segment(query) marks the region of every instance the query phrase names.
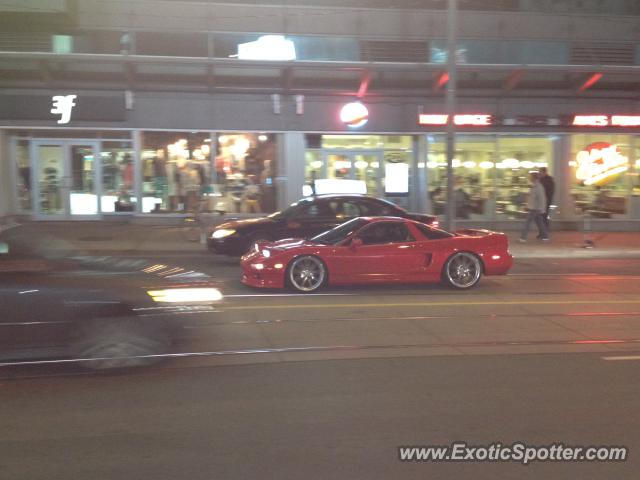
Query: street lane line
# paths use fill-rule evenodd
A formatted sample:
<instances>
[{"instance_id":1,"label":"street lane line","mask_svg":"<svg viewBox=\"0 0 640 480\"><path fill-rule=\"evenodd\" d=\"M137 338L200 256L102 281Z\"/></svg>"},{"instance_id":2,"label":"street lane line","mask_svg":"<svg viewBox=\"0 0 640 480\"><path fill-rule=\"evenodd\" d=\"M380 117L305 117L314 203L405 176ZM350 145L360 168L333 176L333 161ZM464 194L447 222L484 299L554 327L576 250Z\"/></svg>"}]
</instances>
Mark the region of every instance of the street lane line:
<instances>
[{"instance_id":1,"label":"street lane line","mask_svg":"<svg viewBox=\"0 0 640 480\"><path fill-rule=\"evenodd\" d=\"M318 293L314 294L296 293L276 293L274 294L235 294L225 295L225 298L241 298L264 297L298 297L331 296L357 296L357 293Z\"/></svg>"},{"instance_id":2,"label":"street lane line","mask_svg":"<svg viewBox=\"0 0 640 480\"><path fill-rule=\"evenodd\" d=\"M633 355L629 356L610 356L602 357L603 360L608 361L636 361L640 360L640 355Z\"/></svg>"},{"instance_id":3,"label":"street lane line","mask_svg":"<svg viewBox=\"0 0 640 480\"><path fill-rule=\"evenodd\" d=\"M569 300L523 300L521 301L484 301L468 302L464 301L446 302L428 302L362 303L336 304L326 304L264 305L228 306L222 307L223 310L250 310L283 309L309 309L313 308L322 309L349 308L375 308L408 307L461 306L492 306L505 305L503 306L518 305L640 305L640 300L598 300L594 301L588 300L583 301Z\"/></svg>"},{"instance_id":4,"label":"street lane line","mask_svg":"<svg viewBox=\"0 0 640 480\"><path fill-rule=\"evenodd\" d=\"M130 356L126 357L78 358L43 360L36 360L1 362L0 368L26 366L77 364L88 363L96 361L117 358L134 358L139 359L152 358L159 359L163 358L174 359L201 357L241 356L247 355L319 352L356 351L423 348L430 349L483 347L494 348L499 347L546 346L565 346L604 345L612 343L625 344L640 344L640 339L612 340L537 340L485 341L422 343L380 344L322 345L252 348L215 351L180 352L163 354ZM0 380L20 379L19 376L4 377L0 375Z\"/></svg>"}]
</instances>

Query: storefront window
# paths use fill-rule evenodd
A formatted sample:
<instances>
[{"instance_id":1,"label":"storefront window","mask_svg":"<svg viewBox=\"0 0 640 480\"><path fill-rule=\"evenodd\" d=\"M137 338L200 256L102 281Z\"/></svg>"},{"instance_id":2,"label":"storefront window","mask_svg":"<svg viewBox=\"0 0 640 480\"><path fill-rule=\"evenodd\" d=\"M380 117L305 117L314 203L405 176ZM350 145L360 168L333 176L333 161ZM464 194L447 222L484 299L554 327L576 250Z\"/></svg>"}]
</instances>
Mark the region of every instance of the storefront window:
<instances>
[{"instance_id":1,"label":"storefront window","mask_svg":"<svg viewBox=\"0 0 640 480\"><path fill-rule=\"evenodd\" d=\"M629 202L632 185L632 167L634 163L633 151L631 147L632 139L631 135L581 134L571 135L571 158L569 162L571 169L570 179L571 185L571 194L574 204L576 214L581 215L586 213L595 218L618 218L625 217L629 210Z\"/></svg>"},{"instance_id":2,"label":"storefront window","mask_svg":"<svg viewBox=\"0 0 640 480\"><path fill-rule=\"evenodd\" d=\"M404 206L408 205L412 152L412 137L396 135L326 135L306 134L306 141L308 149L306 155L306 183L309 184L314 174L316 179L323 179L321 193L365 193L369 195L388 199Z\"/></svg>"},{"instance_id":3,"label":"storefront window","mask_svg":"<svg viewBox=\"0 0 640 480\"><path fill-rule=\"evenodd\" d=\"M215 201L213 197L207 198L213 194L211 187L211 151L210 134L206 132L143 132L142 138L141 167L142 189L142 213L182 213L195 211L201 200L205 201L204 209L213 210L211 203Z\"/></svg>"},{"instance_id":4,"label":"storefront window","mask_svg":"<svg viewBox=\"0 0 640 480\"><path fill-rule=\"evenodd\" d=\"M455 187L454 197L456 202L456 218L465 220L469 219L473 220L488 219L493 213L493 209L490 204L493 197L493 173L496 155L495 149L496 145L495 137L491 135L482 135L472 136L457 136L455 155L453 162ZM438 215L444 215L446 211L447 166L446 147L446 137L442 135L428 136L429 147L427 167L428 175L429 194L432 213Z\"/></svg>"},{"instance_id":5,"label":"storefront window","mask_svg":"<svg viewBox=\"0 0 640 480\"><path fill-rule=\"evenodd\" d=\"M15 155L17 179L17 189L18 207L23 212L31 212L31 187L32 183L29 148L29 140L17 140L15 150Z\"/></svg>"},{"instance_id":6,"label":"storefront window","mask_svg":"<svg viewBox=\"0 0 640 480\"><path fill-rule=\"evenodd\" d=\"M323 178L323 174L322 170L323 164L321 157L321 152L318 150L307 150L305 153L305 185L311 186L315 180Z\"/></svg>"},{"instance_id":7,"label":"storefront window","mask_svg":"<svg viewBox=\"0 0 640 480\"><path fill-rule=\"evenodd\" d=\"M518 219L526 217L526 207L527 197L530 187L528 178L530 172L546 166L548 175L553 176L553 146L550 138L542 137L510 136L499 136L498 141L498 149L500 157L496 164L489 167L495 168L496 186L496 219Z\"/></svg>"},{"instance_id":8,"label":"storefront window","mask_svg":"<svg viewBox=\"0 0 640 480\"><path fill-rule=\"evenodd\" d=\"M277 143L275 134L237 133L223 133L218 135L217 144L218 148L215 160L215 170L218 186L221 196L219 200L220 208L228 212L242 213L251 213L272 212L276 210L276 194L274 180L277 167Z\"/></svg>"},{"instance_id":9,"label":"storefront window","mask_svg":"<svg viewBox=\"0 0 640 480\"><path fill-rule=\"evenodd\" d=\"M134 212L136 201L134 185L134 157L131 142L117 142L107 141L102 143L101 153L102 169L102 186L101 209L102 213Z\"/></svg>"}]
</instances>

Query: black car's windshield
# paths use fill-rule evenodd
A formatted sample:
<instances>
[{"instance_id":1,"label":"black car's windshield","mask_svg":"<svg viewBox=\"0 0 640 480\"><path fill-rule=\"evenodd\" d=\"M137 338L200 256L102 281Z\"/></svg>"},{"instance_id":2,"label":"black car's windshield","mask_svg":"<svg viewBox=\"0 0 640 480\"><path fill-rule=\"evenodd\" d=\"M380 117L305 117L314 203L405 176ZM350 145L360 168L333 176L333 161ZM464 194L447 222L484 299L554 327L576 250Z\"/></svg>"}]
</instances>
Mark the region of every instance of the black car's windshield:
<instances>
[{"instance_id":1,"label":"black car's windshield","mask_svg":"<svg viewBox=\"0 0 640 480\"><path fill-rule=\"evenodd\" d=\"M288 207L281 211L278 211L267 216L271 218L275 219L279 218L283 218L291 216L302 206L312 202L311 199L306 198L296 202L292 204Z\"/></svg>"},{"instance_id":2,"label":"black car's windshield","mask_svg":"<svg viewBox=\"0 0 640 480\"><path fill-rule=\"evenodd\" d=\"M355 218L333 229L323 233L310 239L315 242L334 245L339 243L349 237L353 233L365 225L368 221L363 218Z\"/></svg>"}]
</instances>

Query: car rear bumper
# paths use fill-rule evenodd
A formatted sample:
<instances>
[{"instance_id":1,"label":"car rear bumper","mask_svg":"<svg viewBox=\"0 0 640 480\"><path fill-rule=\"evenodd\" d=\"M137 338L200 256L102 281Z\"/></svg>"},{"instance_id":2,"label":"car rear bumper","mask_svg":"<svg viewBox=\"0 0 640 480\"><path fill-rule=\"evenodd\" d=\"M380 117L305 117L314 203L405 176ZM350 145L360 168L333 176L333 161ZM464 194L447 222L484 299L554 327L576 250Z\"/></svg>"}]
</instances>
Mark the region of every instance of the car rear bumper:
<instances>
[{"instance_id":1,"label":"car rear bumper","mask_svg":"<svg viewBox=\"0 0 640 480\"><path fill-rule=\"evenodd\" d=\"M506 275L513 265L514 261L513 256L508 252L494 252L489 254L488 254L483 258L484 264L484 271L485 275Z\"/></svg>"}]
</instances>

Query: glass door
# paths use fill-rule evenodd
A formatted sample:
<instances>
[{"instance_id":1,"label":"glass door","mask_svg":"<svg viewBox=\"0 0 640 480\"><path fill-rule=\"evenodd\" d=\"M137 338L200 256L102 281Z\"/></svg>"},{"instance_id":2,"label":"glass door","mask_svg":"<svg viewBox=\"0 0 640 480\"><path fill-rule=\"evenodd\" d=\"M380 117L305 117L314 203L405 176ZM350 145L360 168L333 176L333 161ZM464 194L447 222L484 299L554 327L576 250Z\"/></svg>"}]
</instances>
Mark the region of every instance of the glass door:
<instances>
[{"instance_id":1,"label":"glass door","mask_svg":"<svg viewBox=\"0 0 640 480\"><path fill-rule=\"evenodd\" d=\"M96 188L97 155L98 149L98 142L68 141L54 141L41 140L33 142L32 170L35 174L34 197L34 211L38 219L65 219L89 217L98 214L98 198Z\"/></svg>"},{"instance_id":2,"label":"glass door","mask_svg":"<svg viewBox=\"0 0 640 480\"><path fill-rule=\"evenodd\" d=\"M32 171L35 172L35 183L33 191L35 196L34 207L37 216L47 218L65 217L68 207L68 199L65 193L67 182L65 164L65 148L63 143L36 141L34 145L34 151Z\"/></svg>"}]
</instances>

